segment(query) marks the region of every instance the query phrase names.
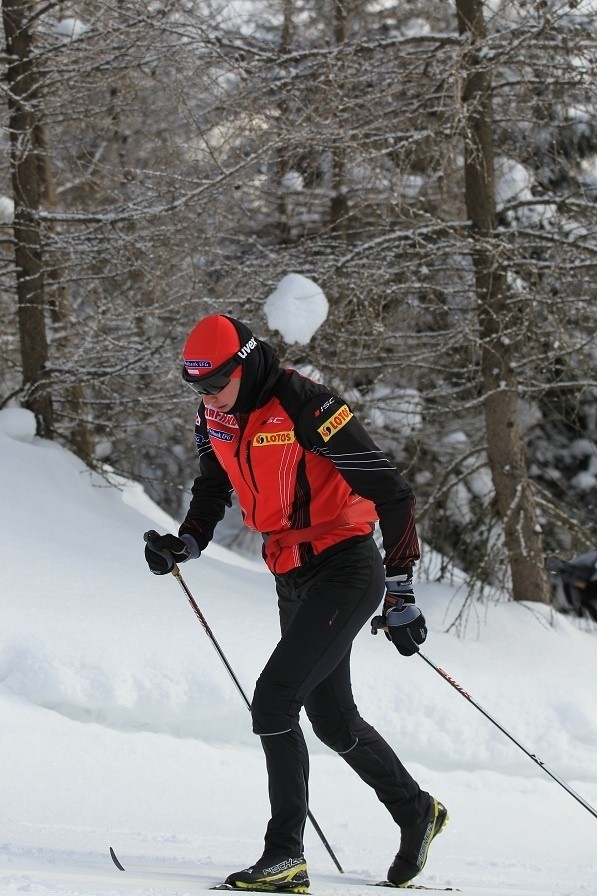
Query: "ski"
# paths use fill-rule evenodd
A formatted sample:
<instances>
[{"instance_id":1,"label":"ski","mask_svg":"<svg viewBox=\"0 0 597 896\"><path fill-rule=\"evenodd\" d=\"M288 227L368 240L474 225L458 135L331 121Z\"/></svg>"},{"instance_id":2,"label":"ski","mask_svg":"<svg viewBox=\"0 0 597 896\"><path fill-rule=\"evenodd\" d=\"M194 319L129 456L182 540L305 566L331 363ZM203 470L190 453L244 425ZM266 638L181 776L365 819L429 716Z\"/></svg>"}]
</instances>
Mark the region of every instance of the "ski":
<instances>
[{"instance_id":1,"label":"ski","mask_svg":"<svg viewBox=\"0 0 597 896\"><path fill-rule=\"evenodd\" d=\"M125 871L125 869L120 862L115 853L112 847L110 845L109 849L111 858L117 868L122 871Z\"/></svg>"},{"instance_id":2,"label":"ski","mask_svg":"<svg viewBox=\"0 0 597 896\"><path fill-rule=\"evenodd\" d=\"M289 894L306 894L309 896L309 890L304 885L295 889L291 888L277 889L269 889L265 890L251 889L244 887L236 887L230 884L225 883L221 883L209 888L212 890L219 890L241 892L259 892Z\"/></svg>"},{"instance_id":3,"label":"ski","mask_svg":"<svg viewBox=\"0 0 597 896\"><path fill-rule=\"evenodd\" d=\"M373 883L362 882L362 886L384 887L394 889L418 890L436 892L460 892L457 888L448 886L444 887L410 883L401 886L393 884L386 880ZM246 888L235 887L230 884L224 883L219 883L209 888L210 890L229 891L259 892L296 893L304 893L308 891L298 889L294 890L290 888L275 890L249 890ZM111 845L109 848L110 856L114 864L119 870L124 872L126 870L118 858Z\"/></svg>"},{"instance_id":4,"label":"ski","mask_svg":"<svg viewBox=\"0 0 597 896\"><path fill-rule=\"evenodd\" d=\"M419 890L435 892L460 892L458 888L450 887L437 887L421 884L413 884L395 885L388 881L380 881L376 883L365 884L368 886L392 888L393 889ZM229 884L221 883L210 888L211 890L230 891L259 892L294 893L302 891L288 889L290 888L275 890L254 890L250 891L245 888L235 887Z\"/></svg>"}]
</instances>

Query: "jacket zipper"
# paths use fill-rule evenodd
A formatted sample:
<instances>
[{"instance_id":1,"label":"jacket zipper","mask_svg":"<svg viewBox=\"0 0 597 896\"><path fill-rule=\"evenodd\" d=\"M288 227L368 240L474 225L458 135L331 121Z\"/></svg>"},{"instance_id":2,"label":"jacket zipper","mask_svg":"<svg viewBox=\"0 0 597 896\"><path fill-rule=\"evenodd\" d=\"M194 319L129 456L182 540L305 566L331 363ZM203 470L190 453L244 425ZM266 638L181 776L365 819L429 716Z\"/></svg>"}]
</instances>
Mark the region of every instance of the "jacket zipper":
<instances>
[{"instance_id":1,"label":"jacket zipper","mask_svg":"<svg viewBox=\"0 0 597 896\"><path fill-rule=\"evenodd\" d=\"M246 444L246 448L245 457L247 466L255 492L255 493L259 493L260 489L259 488L255 477L251 459L250 446L250 440L247 440Z\"/></svg>"},{"instance_id":2,"label":"jacket zipper","mask_svg":"<svg viewBox=\"0 0 597 896\"><path fill-rule=\"evenodd\" d=\"M255 514L257 502L256 495L259 491L250 460L250 440L246 440L245 451L245 462L250 478L247 477L243 468L243 460L241 452L247 421L245 421L244 425L239 431L239 438L237 447L235 453L240 473L247 486L252 498L253 504L253 508L251 518L253 525L255 524Z\"/></svg>"}]
</instances>

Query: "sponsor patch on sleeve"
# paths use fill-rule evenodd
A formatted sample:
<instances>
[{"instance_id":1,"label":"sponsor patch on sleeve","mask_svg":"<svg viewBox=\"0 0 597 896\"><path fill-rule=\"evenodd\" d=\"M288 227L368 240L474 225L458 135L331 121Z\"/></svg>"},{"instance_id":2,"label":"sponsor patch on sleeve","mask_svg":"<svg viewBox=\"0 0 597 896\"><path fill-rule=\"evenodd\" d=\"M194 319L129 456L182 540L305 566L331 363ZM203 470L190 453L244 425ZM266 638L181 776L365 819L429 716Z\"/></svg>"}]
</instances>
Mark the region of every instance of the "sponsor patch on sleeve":
<instances>
[{"instance_id":1,"label":"sponsor patch on sleeve","mask_svg":"<svg viewBox=\"0 0 597 896\"><path fill-rule=\"evenodd\" d=\"M317 429L318 432L324 441L326 442L352 418L353 414L345 403Z\"/></svg>"}]
</instances>

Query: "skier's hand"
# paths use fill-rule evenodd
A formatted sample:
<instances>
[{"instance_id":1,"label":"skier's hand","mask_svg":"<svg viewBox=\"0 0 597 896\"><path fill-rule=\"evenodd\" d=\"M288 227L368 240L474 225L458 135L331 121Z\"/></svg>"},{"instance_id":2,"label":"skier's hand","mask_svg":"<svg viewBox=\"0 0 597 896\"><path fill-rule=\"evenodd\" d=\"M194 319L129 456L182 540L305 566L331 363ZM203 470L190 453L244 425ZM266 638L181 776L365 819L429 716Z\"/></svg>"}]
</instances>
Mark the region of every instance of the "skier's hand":
<instances>
[{"instance_id":1,"label":"skier's hand","mask_svg":"<svg viewBox=\"0 0 597 896\"><path fill-rule=\"evenodd\" d=\"M386 637L393 642L400 654L404 656L410 656L419 651L419 645L425 641L427 636L427 629L425 619L420 609L413 604L404 604L401 608L393 607L385 614L386 632Z\"/></svg>"},{"instance_id":2,"label":"skier's hand","mask_svg":"<svg viewBox=\"0 0 597 896\"><path fill-rule=\"evenodd\" d=\"M411 575L400 575L386 578L386 593L383 606L382 616L375 617L372 621L372 633L376 634L379 628L383 628L387 638L393 642L401 655L410 656L419 651L419 645L426 641L427 631L425 619L419 608L415 606L415 601Z\"/></svg>"},{"instance_id":3,"label":"skier's hand","mask_svg":"<svg viewBox=\"0 0 597 896\"><path fill-rule=\"evenodd\" d=\"M143 535L146 543L145 552L145 558L151 571L157 575L163 575L171 572L175 565L184 562L190 558L193 553L192 547L187 540L192 536L186 536L186 540L170 534L162 535L151 529Z\"/></svg>"}]
</instances>

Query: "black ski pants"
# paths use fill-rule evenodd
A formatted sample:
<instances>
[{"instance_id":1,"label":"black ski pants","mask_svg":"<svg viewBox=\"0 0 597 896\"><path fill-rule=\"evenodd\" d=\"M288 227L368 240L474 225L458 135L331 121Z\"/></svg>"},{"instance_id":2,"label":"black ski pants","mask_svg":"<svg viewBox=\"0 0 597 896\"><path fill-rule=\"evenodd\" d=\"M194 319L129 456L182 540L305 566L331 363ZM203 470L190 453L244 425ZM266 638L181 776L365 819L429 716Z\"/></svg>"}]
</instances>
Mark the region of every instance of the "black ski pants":
<instances>
[{"instance_id":1,"label":"black ski pants","mask_svg":"<svg viewBox=\"0 0 597 896\"><path fill-rule=\"evenodd\" d=\"M384 569L379 551L372 538L348 540L312 560L308 565L276 577L282 636L257 681L252 704L253 730L261 739L266 758L271 814L265 837L264 858L297 857L303 854L303 833L307 815L309 760L305 740L299 724L299 713L303 705L317 736L334 751L372 788L398 825L405 826L419 819L428 807L429 795L423 792L379 733L360 716L353 697L350 672L350 655L353 639L378 608L384 593ZM380 679L380 687L390 686Z\"/></svg>"}]
</instances>

